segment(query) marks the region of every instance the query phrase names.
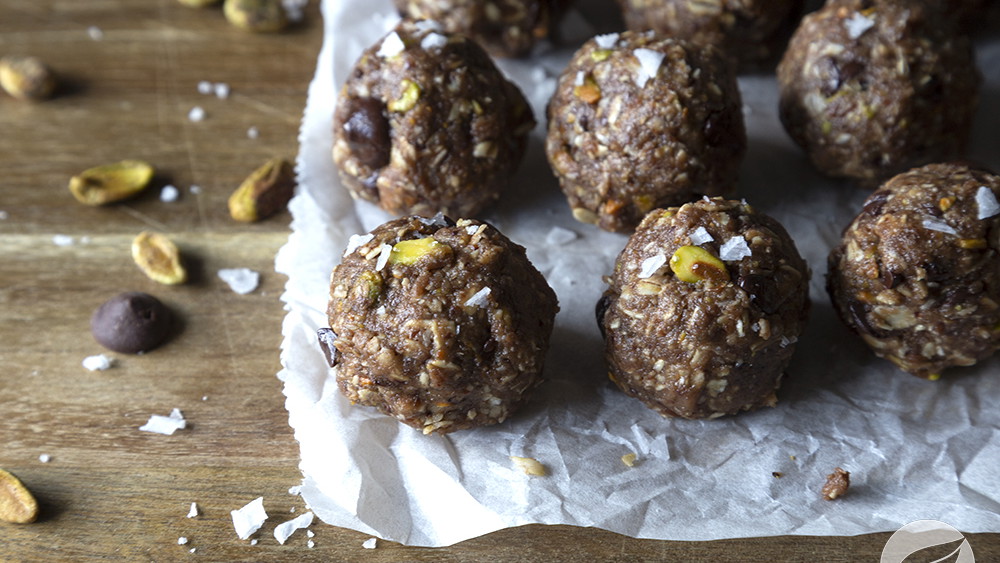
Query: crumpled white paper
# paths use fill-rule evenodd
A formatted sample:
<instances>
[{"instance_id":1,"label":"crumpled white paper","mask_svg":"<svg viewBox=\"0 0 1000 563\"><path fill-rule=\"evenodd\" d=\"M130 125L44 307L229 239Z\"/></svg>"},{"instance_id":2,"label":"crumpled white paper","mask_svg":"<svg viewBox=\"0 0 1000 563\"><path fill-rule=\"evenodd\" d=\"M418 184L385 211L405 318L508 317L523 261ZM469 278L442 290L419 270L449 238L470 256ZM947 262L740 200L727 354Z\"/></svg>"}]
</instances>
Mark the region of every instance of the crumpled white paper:
<instances>
[{"instance_id":1,"label":"crumpled white paper","mask_svg":"<svg viewBox=\"0 0 1000 563\"><path fill-rule=\"evenodd\" d=\"M619 392L607 381L593 309L625 238L574 221L545 160L539 126L514 185L484 218L522 245L559 295L561 305L546 366L547 381L527 407L501 426L430 437L366 408L351 406L339 393L316 342L316 329L324 327L329 275L352 234L364 232L389 218L372 206L354 203L337 181L331 158L331 117L337 91L361 50L374 42L396 21L390 0L324 1L326 35L305 113L298 164L301 191L291 203L292 235L277 257L276 269L288 275L281 374L290 422L301 445L302 497L323 521L411 545L443 546L506 527L534 523L594 526L637 537L688 540L791 534L846 535L892 530L917 519L941 520L967 532L1000 531L1000 382L997 359L949 374L938 383L917 379L874 357L836 318L823 289L826 256L868 193L818 175L781 129L776 114L776 82L771 76L741 77L750 149L742 171L741 195L785 224L813 269L811 318L774 408L711 421L666 420ZM979 60L986 82L969 157L1000 169L1000 40L979 43ZM527 93L540 120L555 78L573 47L502 65ZM852 473L851 492L835 502L821 501L819 489L837 465ZM547 467L548 477L528 477L510 461L511 456L535 457ZM587 28L580 14L571 14L569 39L577 43L591 33L608 29ZM631 469L619 459L628 452L638 455Z\"/></svg>"}]
</instances>

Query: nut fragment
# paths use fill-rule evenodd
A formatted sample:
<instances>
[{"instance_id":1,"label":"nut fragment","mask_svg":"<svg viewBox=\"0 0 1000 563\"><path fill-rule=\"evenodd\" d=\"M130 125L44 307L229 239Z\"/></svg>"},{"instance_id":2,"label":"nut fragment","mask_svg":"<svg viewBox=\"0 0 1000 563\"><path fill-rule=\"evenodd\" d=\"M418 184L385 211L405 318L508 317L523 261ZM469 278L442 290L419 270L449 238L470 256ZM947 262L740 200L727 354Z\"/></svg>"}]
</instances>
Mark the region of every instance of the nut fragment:
<instances>
[{"instance_id":1,"label":"nut fragment","mask_svg":"<svg viewBox=\"0 0 1000 563\"><path fill-rule=\"evenodd\" d=\"M525 474L532 476L544 476L547 474L544 466L537 460L533 458L527 457L510 456L510 458L519 468L523 470Z\"/></svg>"},{"instance_id":2,"label":"nut fragment","mask_svg":"<svg viewBox=\"0 0 1000 563\"><path fill-rule=\"evenodd\" d=\"M133 259L142 271L151 279L159 283L167 285L174 285L184 283L187 278L187 273L181 262L178 248L171 240L161 234L144 231L133 240L131 250Z\"/></svg>"},{"instance_id":3,"label":"nut fragment","mask_svg":"<svg viewBox=\"0 0 1000 563\"><path fill-rule=\"evenodd\" d=\"M38 515L38 506L37 502L31 493L18 478L5 470L0 469L0 521L23 524L35 521Z\"/></svg>"},{"instance_id":4,"label":"nut fragment","mask_svg":"<svg viewBox=\"0 0 1000 563\"><path fill-rule=\"evenodd\" d=\"M249 175L234 192L228 200L229 211L233 219L244 222L253 222L267 218L284 209L294 192L295 184L294 171L289 162L281 158L273 158Z\"/></svg>"},{"instance_id":5,"label":"nut fragment","mask_svg":"<svg viewBox=\"0 0 1000 563\"><path fill-rule=\"evenodd\" d=\"M228 21L234 26L247 31L261 33L282 31L286 26L288 22L286 14L280 0L225 0L224 13Z\"/></svg>"},{"instance_id":6,"label":"nut fragment","mask_svg":"<svg viewBox=\"0 0 1000 563\"><path fill-rule=\"evenodd\" d=\"M850 484L850 473L837 466L833 472L827 476L827 480L821 490L824 500L833 500L841 496L847 492Z\"/></svg>"},{"instance_id":7,"label":"nut fragment","mask_svg":"<svg viewBox=\"0 0 1000 563\"><path fill-rule=\"evenodd\" d=\"M72 177L69 183L69 189L77 200L87 205L98 206L122 200L134 196L147 187L153 177L154 171L153 167L146 162L135 160L124 160L117 163L104 165L88 169L77 175Z\"/></svg>"},{"instance_id":8,"label":"nut fragment","mask_svg":"<svg viewBox=\"0 0 1000 563\"><path fill-rule=\"evenodd\" d=\"M397 264L410 265L415 263L425 256L443 257L452 253L451 247L446 244L441 243L430 237L399 241L393 246L389 259L389 264Z\"/></svg>"},{"instance_id":9,"label":"nut fragment","mask_svg":"<svg viewBox=\"0 0 1000 563\"><path fill-rule=\"evenodd\" d=\"M411 109L416 105L421 93L421 88L417 83L407 79L405 79L401 82L403 90L399 98L389 102L387 106L390 111L402 113Z\"/></svg>"},{"instance_id":10,"label":"nut fragment","mask_svg":"<svg viewBox=\"0 0 1000 563\"><path fill-rule=\"evenodd\" d=\"M675 252L670 261L670 268L682 282L694 283L705 280L724 282L729 280L729 274L724 263L704 248L696 246L682 246Z\"/></svg>"},{"instance_id":11,"label":"nut fragment","mask_svg":"<svg viewBox=\"0 0 1000 563\"><path fill-rule=\"evenodd\" d=\"M15 56L11 55L0 58L0 86L13 97L24 100L40 100L50 97L55 89L56 81L53 73L39 58L28 56Z\"/></svg>"},{"instance_id":12,"label":"nut fragment","mask_svg":"<svg viewBox=\"0 0 1000 563\"><path fill-rule=\"evenodd\" d=\"M635 453L628 453L620 457L621 458L622 463L628 467L634 467L636 462L637 456Z\"/></svg>"},{"instance_id":13,"label":"nut fragment","mask_svg":"<svg viewBox=\"0 0 1000 563\"><path fill-rule=\"evenodd\" d=\"M573 91L574 95L586 103L593 104L599 101L602 95L599 86L592 81L588 81L583 84L575 87Z\"/></svg>"}]
</instances>

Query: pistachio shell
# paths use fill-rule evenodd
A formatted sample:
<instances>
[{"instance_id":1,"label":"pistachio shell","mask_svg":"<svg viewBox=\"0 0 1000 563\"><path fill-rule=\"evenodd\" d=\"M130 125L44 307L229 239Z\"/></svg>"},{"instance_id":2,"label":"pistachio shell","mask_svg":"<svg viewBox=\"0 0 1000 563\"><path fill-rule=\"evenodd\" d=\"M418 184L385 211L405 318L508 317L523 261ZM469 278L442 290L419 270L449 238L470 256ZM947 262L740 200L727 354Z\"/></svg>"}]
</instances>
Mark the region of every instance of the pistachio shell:
<instances>
[{"instance_id":1,"label":"pistachio shell","mask_svg":"<svg viewBox=\"0 0 1000 563\"><path fill-rule=\"evenodd\" d=\"M77 200L87 205L99 206L129 198L135 196L148 186L154 175L154 168L146 162L135 160L124 160L117 163L104 165L88 169L77 175L72 177L69 183L69 189Z\"/></svg>"}]
</instances>

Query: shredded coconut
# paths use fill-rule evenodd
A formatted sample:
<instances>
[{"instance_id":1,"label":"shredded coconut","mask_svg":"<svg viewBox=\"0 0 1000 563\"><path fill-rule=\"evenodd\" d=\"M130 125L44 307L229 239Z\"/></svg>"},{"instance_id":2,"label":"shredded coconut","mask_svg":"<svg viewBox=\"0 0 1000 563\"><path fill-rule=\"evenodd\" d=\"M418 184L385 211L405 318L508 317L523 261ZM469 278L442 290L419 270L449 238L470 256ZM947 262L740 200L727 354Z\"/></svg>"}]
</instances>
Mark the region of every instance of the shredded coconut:
<instances>
[{"instance_id":1,"label":"shredded coconut","mask_svg":"<svg viewBox=\"0 0 1000 563\"><path fill-rule=\"evenodd\" d=\"M211 82L204 80L198 82L197 89L198 93L206 95L212 93L213 86Z\"/></svg>"},{"instance_id":2,"label":"shredded coconut","mask_svg":"<svg viewBox=\"0 0 1000 563\"><path fill-rule=\"evenodd\" d=\"M140 431L155 433L166 435L172 435L175 431L186 427L186 421L179 409L175 408L171 411L170 416L155 415L151 415L147 423L139 428Z\"/></svg>"},{"instance_id":3,"label":"shredded coconut","mask_svg":"<svg viewBox=\"0 0 1000 563\"><path fill-rule=\"evenodd\" d=\"M283 545L287 540L296 530L306 528L312 524L313 520L313 512L307 512L291 520L285 522L276 526L273 533L278 542Z\"/></svg>"},{"instance_id":4,"label":"shredded coconut","mask_svg":"<svg viewBox=\"0 0 1000 563\"><path fill-rule=\"evenodd\" d=\"M198 516L199 514L199 510L197 504L193 501L190 506L189 512L188 512L186 517L189 518L194 518Z\"/></svg>"},{"instance_id":5,"label":"shredded coconut","mask_svg":"<svg viewBox=\"0 0 1000 563\"><path fill-rule=\"evenodd\" d=\"M447 37L435 32L431 32L424 36L421 42L421 48L425 50L431 50L443 48L448 42Z\"/></svg>"},{"instance_id":6,"label":"shredded coconut","mask_svg":"<svg viewBox=\"0 0 1000 563\"><path fill-rule=\"evenodd\" d=\"M231 269L222 269L218 270L217 274L220 279L227 283L232 290L239 294L248 294L254 291L258 287L260 276L258 272L245 268L235 268Z\"/></svg>"},{"instance_id":7,"label":"shredded coconut","mask_svg":"<svg viewBox=\"0 0 1000 563\"><path fill-rule=\"evenodd\" d=\"M231 514L234 527L239 538L244 540L261 528L268 516L263 506L263 497L259 497L237 510L232 510Z\"/></svg>"},{"instance_id":8,"label":"shredded coconut","mask_svg":"<svg viewBox=\"0 0 1000 563\"><path fill-rule=\"evenodd\" d=\"M875 21L858 12L854 12L852 16L844 21L845 26L847 30L850 39L857 39L863 35L864 33L875 25Z\"/></svg>"},{"instance_id":9,"label":"shredded coconut","mask_svg":"<svg viewBox=\"0 0 1000 563\"><path fill-rule=\"evenodd\" d=\"M112 367L114 363L113 359L103 354L94 355L86 357L82 362L82 366L90 371L103 371Z\"/></svg>"},{"instance_id":10,"label":"shredded coconut","mask_svg":"<svg viewBox=\"0 0 1000 563\"><path fill-rule=\"evenodd\" d=\"M368 233L369 234L360 235L356 234L351 236L348 241L347 248L342 256L346 257L355 251L359 247L369 242L374 238L374 234Z\"/></svg>"},{"instance_id":11,"label":"shredded coconut","mask_svg":"<svg viewBox=\"0 0 1000 563\"><path fill-rule=\"evenodd\" d=\"M74 244L74 240L72 236L60 234L53 235L52 242L57 246L62 246L60 247L70 246Z\"/></svg>"},{"instance_id":12,"label":"shredded coconut","mask_svg":"<svg viewBox=\"0 0 1000 563\"><path fill-rule=\"evenodd\" d=\"M647 258L642 262L640 271L638 275L640 279L648 278L655 274L661 267L667 263L667 257L661 253L654 256Z\"/></svg>"},{"instance_id":13,"label":"shredded coconut","mask_svg":"<svg viewBox=\"0 0 1000 563\"><path fill-rule=\"evenodd\" d=\"M701 245L710 242L714 241L714 239L710 233L702 226L699 226L694 232L689 235L692 244L697 245Z\"/></svg>"},{"instance_id":14,"label":"shredded coconut","mask_svg":"<svg viewBox=\"0 0 1000 563\"><path fill-rule=\"evenodd\" d=\"M250 126L247 131L247 138L254 140L258 139L260 135L259 130L256 126Z\"/></svg>"},{"instance_id":15,"label":"shredded coconut","mask_svg":"<svg viewBox=\"0 0 1000 563\"><path fill-rule=\"evenodd\" d=\"M388 261L392 251L392 246L383 243L380 247L380 250L376 264L375 270L380 271L384 268Z\"/></svg>"},{"instance_id":16,"label":"shredded coconut","mask_svg":"<svg viewBox=\"0 0 1000 563\"><path fill-rule=\"evenodd\" d=\"M598 47L602 49L612 49L618 41L619 37L619 33L611 33L594 36L594 40Z\"/></svg>"},{"instance_id":17,"label":"shredded coconut","mask_svg":"<svg viewBox=\"0 0 1000 563\"><path fill-rule=\"evenodd\" d=\"M977 191L976 196L976 200L978 208L978 212L977 219L981 220L992 217L1000 213L1000 205L993 191L989 188L985 186L980 186Z\"/></svg>"},{"instance_id":18,"label":"shredded coconut","mask_svg":"<svg viewBox=\"0 0 1000 563\"><path fill-rule=\"evenodd\" d=\"M168 184L162 188L160 195L160 200L163 202L176 202L179 198L180 192L175 186Z\"/></svg>"},{"instance_id":19,"label":"shredded coconut","mask_svg":"<svg viewBox=\"0 0 1000 563\"><path fill-rule=\"evenodd\" d=\"M213 90L217 98L222 99L228 99L230 92L230 88L228 84L220 82L213 85Z\"/></svg>"},{"instance_id":20,"label":"shredded coconut","mask_svg":"<svg viewBox=\"0 0 1000 563\"><path fill-rule=\"evenodd\" d=\"M483 287L469 298L463 305L467 307L484 307L487 303L487 298L491 292L491 288L487 287Z\"/></svg>"},{"instance_id":21,"label":"shredded coconut","mask_svg":"<svg viewBox=\"0 0 1000 563\"><path fill-rule=\"evenodd\" d=\"M664 58L664 54L657 51L643 48L634 49L633 53L640 64L639 72L636 76L636 83L639 88L644 87L648 80L656 76Z\"/></svg>"},{"instance_id":22,"label":"shredded coconut","mask_svg":"<svg viewBox=\"0 0 1000 563\"><path fill-rule=\"evenodd\" d=\"M569 229L557 226L554 226L549 232L546 237L546 242L548 245L559 246L567 244L577 239L578 237L577 233Z\"/></svg>"},{"instance_id":23,"label":"shredded coconut","mask_svg":"<svg viewBox=\"0 0 1000 563\"><path fill-rule=\"evenodd\" d=\"M95 26L90 26L87 30L88 35L92 40L97 41L103 39L104 35L103 31L99 27Z\"/></svg>"},{"instance_id":24,"label":"shredded coconut","mask_svg":"<svg viewBox=\"0 0 1000 563\"><path fill-rule=\"evenodd\" d=\"M47 454L40 454L38 460L42 463L49 463L52 459L51 455Z\"/></svg>"},{"instance_id":25,"label":"shredded coconut","mask_svg":"<svg viewBox=\"0 0 1000 563\"><path fill-rule=\"evenodd\" d=\"M377 546L377 538L372 537L362 543L362 547L366 549L375 549Z\"/></svg>"},{"instance_id":26,"label":"shredded coconut","mask_svg":"<svg viewBox=\"0 0 1000 563\"><path fill-rule=\"evenodd\" d=\"M958 235L958 232L952 227L945 222L934 219L923 219L922 226L927 229L953 235Z\"/></svg>"},{"instance_id":27,"label":"shredded coconut","mask_svg":"<svg viewBox=\"0 0 1000 563\"><path fill-rule=\"evenodd\" d=\"M732 237L725 242L720 249L720 258L724 261L738 261L745 257L751 256L751 251L746 242L742 236L737 235Z\"/></svg>"},{"instance_id":28,"label":"shredded coconut","mask_svg":"<svg viewBox=\"0 0 1000 563\"><path fill-rule=\"evenodd\" d=\"M377 53L378 56L384 58L390 58L398 55L405 50L405 45L397 33L394 31L389 33L383 41Z\"/></svg>"},{"instance_id":29,"label":"shredded coconut","mask_svg":"<svg viewBox=\"0 0 1000 563\"><path fill-rule=\"evenodd\" d=\"M188 119L193 122L200 122L204 120L205 116L205 112L203 108L199 106L195 106L189 111L188 115Z\"/></svg>"}]
</instances>

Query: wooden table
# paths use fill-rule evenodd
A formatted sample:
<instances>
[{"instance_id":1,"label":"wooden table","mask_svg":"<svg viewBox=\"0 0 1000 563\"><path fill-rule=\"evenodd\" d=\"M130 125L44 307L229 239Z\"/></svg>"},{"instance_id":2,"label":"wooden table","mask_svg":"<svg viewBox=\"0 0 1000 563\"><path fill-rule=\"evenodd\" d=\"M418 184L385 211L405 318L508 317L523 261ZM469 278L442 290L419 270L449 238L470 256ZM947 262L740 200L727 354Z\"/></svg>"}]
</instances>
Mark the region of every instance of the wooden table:
<instances>
[{"instance_id":1,"label":"wooden table","mask_svg":"<svg viewBox=\"0 0 1000 563\"><path fill-rule=\"evenodd\" d=\"M287 492L299 482L298 447L289 428L277 373L284 277L273 272L274 255L289 235L287 212L259 224L239 224L229 219L225 199L246 174L270 156L295 157L296 135L322 37L321 15L314 1L303 23L280 35L250 35L228 25L219 9L191 9L173 0L5 0L0 6L0 54L33 54L48 62L62 76L63 88L55 99L33 105L0 95L0 439L0 465L20 476L41 502L41 520L29 525L0 524L0 561L166 560L427 561L777 561L781 560L876 561L889 534L848 537L784 537L705 542L642 541L599 530L557 526L532 526L510 529L441 549L410 548L382 541L375 550L362 549L365 534L315 523L312 549L301 531L281 546L270 535L275 525L306 510L300 498ZM90 373L80 365L84 357L105 352L89 335L89 315L102 301L126 289L156 294L180 315L184 328L164 346L143 356L113 354L115 367ZM125 158L146 159L159 169L153 188L133 201L102 208L84 207L66 189L68 177L88 167ZM130 239L146 228L168 234L179 244L193 273L191 283L177 287L157 286L137 269L129 256ZM229 512L261 495L271 516L254 545L236 538ZM218 268L245 267L261 272L261 286L250 295L237 295L215 276ZM151 414L165 414L180 407L191 426L170 437L138 431ZM1000 535L970 535L978 560L1000 560ZM229 84L228 100L197 92L202 80ZM169 183L181 189L178 202L160 202L158 189ZM205 109L205 120L193 123L187 116L195 105ZM186 518L191 501L199 504L201 516ZM55 245L54 235L72 236L72 245ZM248 138L250 127L258 128L259 138Z\"/></svg>"}]
</instances>

